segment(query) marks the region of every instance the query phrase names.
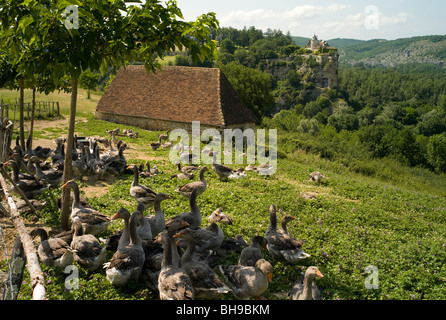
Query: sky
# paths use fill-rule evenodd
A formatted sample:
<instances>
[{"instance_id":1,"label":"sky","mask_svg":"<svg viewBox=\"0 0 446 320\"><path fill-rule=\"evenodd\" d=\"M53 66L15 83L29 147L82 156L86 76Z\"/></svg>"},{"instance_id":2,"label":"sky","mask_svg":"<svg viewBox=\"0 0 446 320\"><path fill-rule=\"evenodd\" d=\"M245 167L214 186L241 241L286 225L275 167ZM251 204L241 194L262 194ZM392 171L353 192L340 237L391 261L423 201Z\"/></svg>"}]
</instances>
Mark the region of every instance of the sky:
<instances>
[{"instance_id":1,"label":"sky","mask_svg":"<svg viewBox=\"0 0 446 320\"><path fill-rule=\"evenodd\" d=\"M362 40L379 39L395 40L393 39L430 35L446 35L446 0L421 1L417 0L365 0L347 1L343 0L331 1L326 0L314 1L284 0L177 0L178 6L182 10L185 20L190 21L194 20L203 13L215 12L221 27L233 27L239 29L252 26L262 30L271 29L280 29L284 34L288 31L294 36L312 37L315 33L320 39L327 40L337 38L349 38Z\"/></svg>"}]
</instances>

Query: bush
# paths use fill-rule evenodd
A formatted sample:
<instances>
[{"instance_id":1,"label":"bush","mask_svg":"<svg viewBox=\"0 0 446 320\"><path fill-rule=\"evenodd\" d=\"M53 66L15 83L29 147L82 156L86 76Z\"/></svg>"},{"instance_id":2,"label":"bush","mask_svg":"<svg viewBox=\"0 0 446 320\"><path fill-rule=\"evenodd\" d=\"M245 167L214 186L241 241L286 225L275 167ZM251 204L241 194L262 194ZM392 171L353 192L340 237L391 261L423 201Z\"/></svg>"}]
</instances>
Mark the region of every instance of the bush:
<instances>
[{"instance_id":1,"label":"bush","mask_svg":"<svg viewBox=\"0 0 446 320\"><path fill-rule=\"evenodd\" d=\"M427 149L427 158L429 163L434 167L437 172L446 172L446 134L439 134L430 137L428 142Z\"/></svg>"}]
</instances>

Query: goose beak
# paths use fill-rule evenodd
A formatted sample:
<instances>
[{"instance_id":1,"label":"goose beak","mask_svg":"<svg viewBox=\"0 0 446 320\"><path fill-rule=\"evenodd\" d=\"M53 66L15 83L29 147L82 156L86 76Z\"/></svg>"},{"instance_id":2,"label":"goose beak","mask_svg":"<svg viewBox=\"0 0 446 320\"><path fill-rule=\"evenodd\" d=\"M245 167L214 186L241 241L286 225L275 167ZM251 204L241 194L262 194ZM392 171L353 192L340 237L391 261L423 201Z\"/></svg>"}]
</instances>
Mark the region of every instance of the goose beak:
<instances>
[{"instance_id":1,"label":"goose beak","mask_svg":"<svg viewBox=\"0 0 446 320\"><path fill-rule=\"evenodd\" d=\"M67 183L64 184L64 186L63 184L61 188L64 189L67 187Z\"/></svg>"},{"instance_id":2,"label":"goose beak","mask_svg":"<svg viewBox=\"0 0 446 320\"><path fill-rule=\"evenodd\" d=\"M270 283L271 281L272 283L272 277L273 277L272 273L268 273L267 276L267 277Z\"/></svg>"},{"instance_id":3,"label":"goose beak","mask_svg":"<svg viewBox=\"0 0 446 320\"><path fill-rule=\"evenodd\" d=\"M179 238L181 235L181 233L179 232L177 233L174 235L173 234L173 238Z\"/></svg>"},{"instance_id":4,"label":"goose beak","mask_svg":"<svg viewBox=\"0 0 446 320\"><path fill-rule=\"evenodd\" d=\"M316 276L322 278L324 277L322 273L318 270L316 272Z\"/></svg>"},{"instance_id":5,"label":"goose beak","mask_svg":"<svg viewBox=\"0 0 446 320\"><path fill-rule=\"evenodd\" d=\"M119 218L120 218L118 211L117 213L116 213L112 216L111 220L115 220Z\"/></svg>"}]
</instances>

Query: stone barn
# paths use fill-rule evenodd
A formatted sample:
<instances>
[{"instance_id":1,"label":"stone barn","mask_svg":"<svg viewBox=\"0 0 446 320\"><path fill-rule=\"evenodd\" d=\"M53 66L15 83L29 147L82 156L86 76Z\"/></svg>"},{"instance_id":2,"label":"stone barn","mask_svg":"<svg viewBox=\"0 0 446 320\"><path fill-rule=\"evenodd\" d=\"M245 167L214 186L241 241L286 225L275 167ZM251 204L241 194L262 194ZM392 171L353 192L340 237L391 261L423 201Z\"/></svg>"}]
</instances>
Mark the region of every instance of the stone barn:
<instances>
[{"instance_id":1,"label":"stone barn","mask_svg":"<svg viewBox=\"0 0 446 320\"><path fill-rule=\"evenodd\" d=\"M162 131L176 129L182 129L191 130L192 121L200 121L200 126L202 130L206 128L215 128L219 130L240 128L241 129L254 128L258 119L244 104L238 96L226 77L220 69L216 68L183 67L175 66L164 66L161 71L147 73L145 67L141 65L132 65L120 69L98 103L95 116L99 119L117 123L135 126L150 130Z\"/></svg>"}]
</instances>

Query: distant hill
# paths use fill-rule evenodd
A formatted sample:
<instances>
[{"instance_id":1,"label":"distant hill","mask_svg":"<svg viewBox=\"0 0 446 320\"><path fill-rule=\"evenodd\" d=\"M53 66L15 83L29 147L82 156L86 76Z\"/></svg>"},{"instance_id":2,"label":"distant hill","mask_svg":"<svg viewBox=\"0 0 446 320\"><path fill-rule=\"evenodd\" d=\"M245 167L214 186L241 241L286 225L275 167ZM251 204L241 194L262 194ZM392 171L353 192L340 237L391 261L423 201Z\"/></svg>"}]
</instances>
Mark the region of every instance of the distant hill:
<instances>
[{"instance_id":1,"label":"distant hill","mask_svg":"<svg viewBox=\"0 0 446 320\"><path fill-rule=\"evenodd\" d=\"M341 38L338 38L334 39L326 40L330 46L333 46L338 48L339 49L347 47L363 42L363 40L351 39ZM303 46L307 45L307 44L311 38L311 37L292 36L292 41L293 39L294 43L302 47Z\"/></svg>"},{"instance_id":2,"label":"distant hill","mask_svg":"<svg viewBox=\"0 0 446 320\"><path fill-rule=\"evenodd\" d=\"M380 66L391 67L409 63L425 63L441 65L446 65L446 36L437 35L439 36L425 36L399 39L395 40L388 40L378 39L358 42L357 44L350 45L343 48L339 47L340 61L342 63L353 65L360 63L370 66ZM335 46L335 42L332 41L330 44Z\"/></svg>"},{"instance_id":3,"label":"distant hill","mask_svg":"<svg viewBox=\"0 0 446 320\"><path fill-rule=\"evenodd\" d=\"M330 46L337 47L338 49L342 49L348 47L364 42L363 40L352 39L342 38L335 38L337 39L333 39L327 40L327 41Z\"/></svg>"},{"instance_id":4,"label":"distant hill","mask_svg":"<svg viewBox=\"0 0 446 320\"><path fill-rule=\"evenodd\" d=\"M361 63L367 66L375 66L394 67L402 64L413 63L436 64L434 65L446 66L446 35L434 35L430 36L421 36L409 38L403 38L394 40L376 39L366 41L356 39L338 38L326 40L330 46L337 47L340 57L340 63L351 65L359 64ZM305 46L311 38L309 37L293 36L292 38L295 43L300 46Z\"/></svg>"},{"instance_id":5,"label":"distant hill","mask_svg":"<svg viewBox=\"0 0 446 320\"><path fill-rule=\"evenodd\" d=\"M307 37L293 36L291 37L293 42L301 47L305 46L311 38Z\"/></svg>"}]
</instances>

